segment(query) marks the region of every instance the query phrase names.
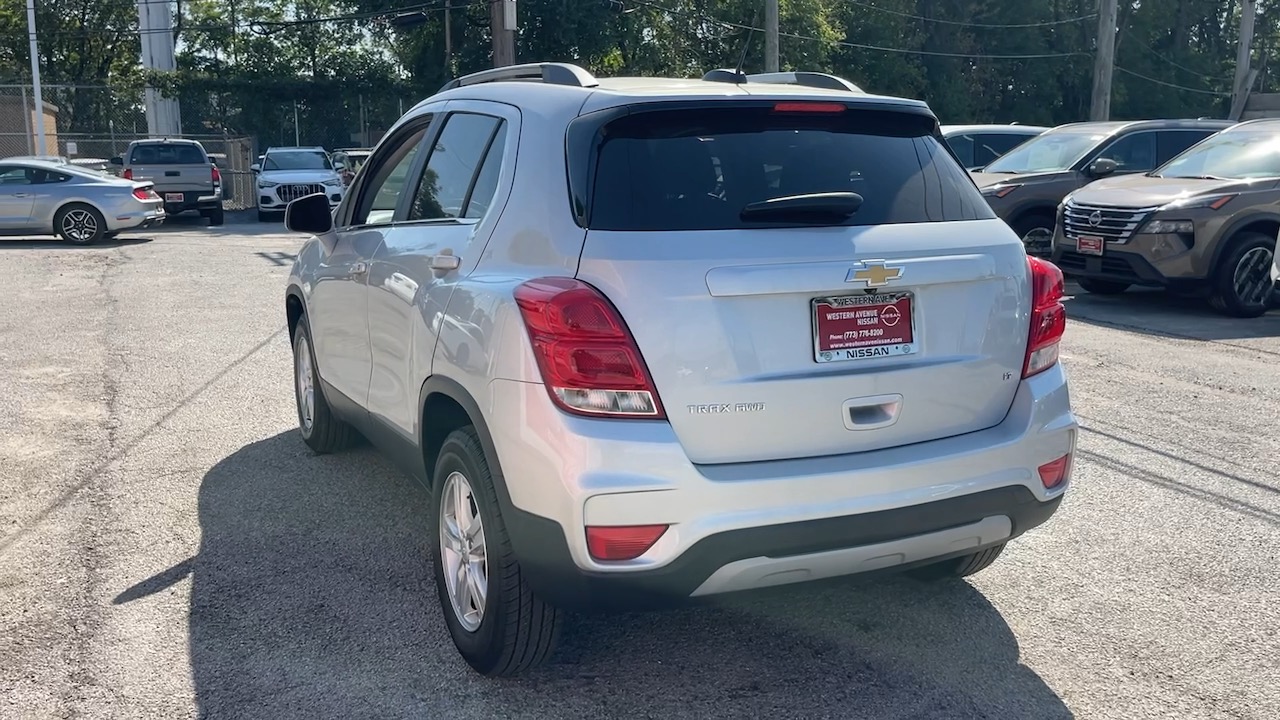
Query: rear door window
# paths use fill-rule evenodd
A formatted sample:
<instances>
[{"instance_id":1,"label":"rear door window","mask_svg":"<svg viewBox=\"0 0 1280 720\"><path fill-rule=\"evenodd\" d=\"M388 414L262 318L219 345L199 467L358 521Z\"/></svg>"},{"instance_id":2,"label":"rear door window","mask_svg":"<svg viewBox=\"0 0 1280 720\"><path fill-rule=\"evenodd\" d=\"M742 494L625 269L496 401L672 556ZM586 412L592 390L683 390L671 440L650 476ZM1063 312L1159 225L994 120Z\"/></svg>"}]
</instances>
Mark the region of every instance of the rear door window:
<instances>
[{"instance_id":1,"label":"rear door window","mask_svg":"<svg viewBox=\"0 0 1280 720\"><path fill-rule=\"evenodd\" d=\"M1160 163L1163 164L1213 133L1209 131L1199 131L1179 130L1177 131L1163 131L1158 134L1157 143Z\"/></svg>"},{"instance_id":2,"label":"rear door window","mask_svg":"<svg viewBox=\"0 0 1280 720\"><path fill-rule=\"evenodd\" d=\"M848 108L838 112L793 112L770 104L637 112L614 119L601 129L588 226L599 230L671 231L826 225L866 225L974 220L995 217L966 172L945 149L934 118L901 111ZM775 198L827 192L855 192L863 198L860 209L845 220L812 221L743 219L739 215L746 205ZM571 157L571 163L586 161Z\"/></svg>"},{"instance_id":3,"label":"rear door window","mask_svg":"<svg viewBox=\"0 0 1280 720\"><path fill-rule=\"evenodd\" d=\"M966 167L974 167L974 138L969 135L955 135L946 139L947 143L955 153L962 164Z\"/></svg>"},{"instance_id":4,"label":"rear door window","mask_svg":"<svg viewBox=\"0 0 1280 720\"><path fill-rule=\"evenodd\" d=\"M132 153L130 163L136 165L201 165L206 164L205 156L200 149L192 145L180 144L171 145L153 144L135 146Z\"/></svg>"}]
</instances>

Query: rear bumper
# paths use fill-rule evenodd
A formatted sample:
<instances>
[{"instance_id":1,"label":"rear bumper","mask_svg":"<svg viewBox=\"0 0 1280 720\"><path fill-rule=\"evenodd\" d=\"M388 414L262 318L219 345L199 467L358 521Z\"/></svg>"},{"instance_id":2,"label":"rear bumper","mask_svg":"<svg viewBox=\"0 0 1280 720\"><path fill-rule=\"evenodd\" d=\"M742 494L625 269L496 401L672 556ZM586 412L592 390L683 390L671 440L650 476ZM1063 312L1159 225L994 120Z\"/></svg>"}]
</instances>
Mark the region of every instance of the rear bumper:
<instances>
[{"instance_id":1,"label":"rear bumper","mask_svg":"<svg viewBox=\"0 0 1280 720\"><path fill-rule=\"evenodd\" d=\"M222 204L222 197L217 194L202 194L198 192L186 191L170 191L156 190L157 194L164 199L164 206L167 213L173 215L189 211L208 211ZM182 201L170 200L169 198L180 193L183 197Z\"/></svg>"},{"instance_id":2,"label":"rear bumper","mask_svg":"<svg viewBox=\"0 0 1280 720\"><path fill-rule=\"evenodd\" d=\"M543 599L558 606L576 609L625 609L669 606L691 598L889 569L898 570L959 556L1015 538L1047 521L1058 509L1062 495L1041 502L1024 486L1008 486L939 501L883 511L727 531L704 537L669 564L653 570L625 573L585 570L576 566L559 523L521 512L507 525L521 562L524 577Z\"/></svg>"},{"instance_id":3,"label":"rear bumper","mask_svg":"<svg viewBox=\"0 0 1280 720\"><path fill-rule=\"evenodd\" d=\"M147 207L141 205L135 210L106 218L109 232L119 232L138 229L145 229L161 225L169 215L163 206L157 203L153 206Z\"/></svg>"},{"instance_id":4,"label":"rear bumper","mask_svg":"<svg viewBox=\"0 0 1280 720\"><path fill-rule=\"evenodd\" d=\"M565 416L553 408L542 385L493 380L488 417L508 419L489 424L511 502L503 511L513 547L531 585L552 602L571 607L648 605L657 602L909 565L966 554L1013 538L1050 518L1071 481L1046 491L1035 469L1074 451L1078 426L1070 408L1065 372L1058 366L1022 383L1006 420L993 428L937 441L852 455L708 466L690 464L668 423L603 421ZM637 560L610 563L593 560L586 548L585 526L670 524L658 542Z\"/></svg>"}]
</instances>

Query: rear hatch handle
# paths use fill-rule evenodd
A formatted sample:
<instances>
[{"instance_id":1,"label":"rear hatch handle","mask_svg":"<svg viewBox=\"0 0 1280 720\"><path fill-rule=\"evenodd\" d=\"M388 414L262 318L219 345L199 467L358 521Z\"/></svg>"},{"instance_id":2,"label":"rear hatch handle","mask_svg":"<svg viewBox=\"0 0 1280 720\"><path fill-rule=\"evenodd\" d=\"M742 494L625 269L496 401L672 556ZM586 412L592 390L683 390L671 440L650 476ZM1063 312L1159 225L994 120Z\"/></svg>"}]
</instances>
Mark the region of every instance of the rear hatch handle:
<instances>
[{"instance_id":1,"label":"rear hatch handle","mask_svg":"<svg viewBox=\"0 0 1280 720\"><path fill-rule=\"evenodd\" d=\"M887 394L876 396L850 399L843 402L842 415L846 428L853 431L873 430L893 425L898 419L903 398L902 394Z\"/></svg>"}]
</instances>

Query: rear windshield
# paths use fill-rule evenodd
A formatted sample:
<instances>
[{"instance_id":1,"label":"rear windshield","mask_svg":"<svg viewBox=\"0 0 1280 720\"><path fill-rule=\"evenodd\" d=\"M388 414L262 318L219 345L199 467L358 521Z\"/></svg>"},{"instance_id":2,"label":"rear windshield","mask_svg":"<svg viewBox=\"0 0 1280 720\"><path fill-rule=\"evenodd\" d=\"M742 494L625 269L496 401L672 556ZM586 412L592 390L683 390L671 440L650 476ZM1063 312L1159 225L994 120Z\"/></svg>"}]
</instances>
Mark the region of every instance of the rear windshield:
<instances>
[{"instance_id":1,"label":"rear windshield","mask_svg":"<svg viewBox=\"0 0 1280 720\"><path fill-rule=\"evenodd\" d=\"M966 172L947 151L931 117L890 111L847 109L843 112L811 113L777 112L771 105L636 112L612 121L602 130L589 219L591 229L646 231L709 230L794 225L866 225L974 220L995 217ZM740 212L749 204L774 198L825 192L855 192L863 198L861 207L849 219L799 222L794 218L741 219Z\"/></svg>"},{"instance_id":2,"label":"rear windshield","mask_svg":"<svg viewBox=\"0 0 1280 720\"><path fill-rule=\"evenodd\" d=\"M131 164L140 165L201 165L206 164L205 154L198 147L187 144L148 144L136 146L133 151L131 158Z\"/></svg>"}]
</instances>

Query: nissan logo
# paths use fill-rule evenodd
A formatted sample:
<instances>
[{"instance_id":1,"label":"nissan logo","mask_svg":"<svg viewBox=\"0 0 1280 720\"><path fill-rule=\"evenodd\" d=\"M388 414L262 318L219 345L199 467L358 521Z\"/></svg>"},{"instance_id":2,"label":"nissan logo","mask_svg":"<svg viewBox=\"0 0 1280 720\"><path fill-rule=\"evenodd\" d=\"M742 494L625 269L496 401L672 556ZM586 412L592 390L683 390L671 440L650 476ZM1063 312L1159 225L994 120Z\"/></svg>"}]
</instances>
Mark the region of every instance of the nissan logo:
<instances>
[{"instance_id":1,"label":"nissan logo","mask_svg":"<svg viewBox=\"0 0 1280 720\"><path fill-rule=\"evenodd\" d=\"M1099 225L1102 221L1103 217L1101 211L1095 211L1088 217L1088 221L1090 225L1095 227Z\"/></svg>"}]
</instances>

